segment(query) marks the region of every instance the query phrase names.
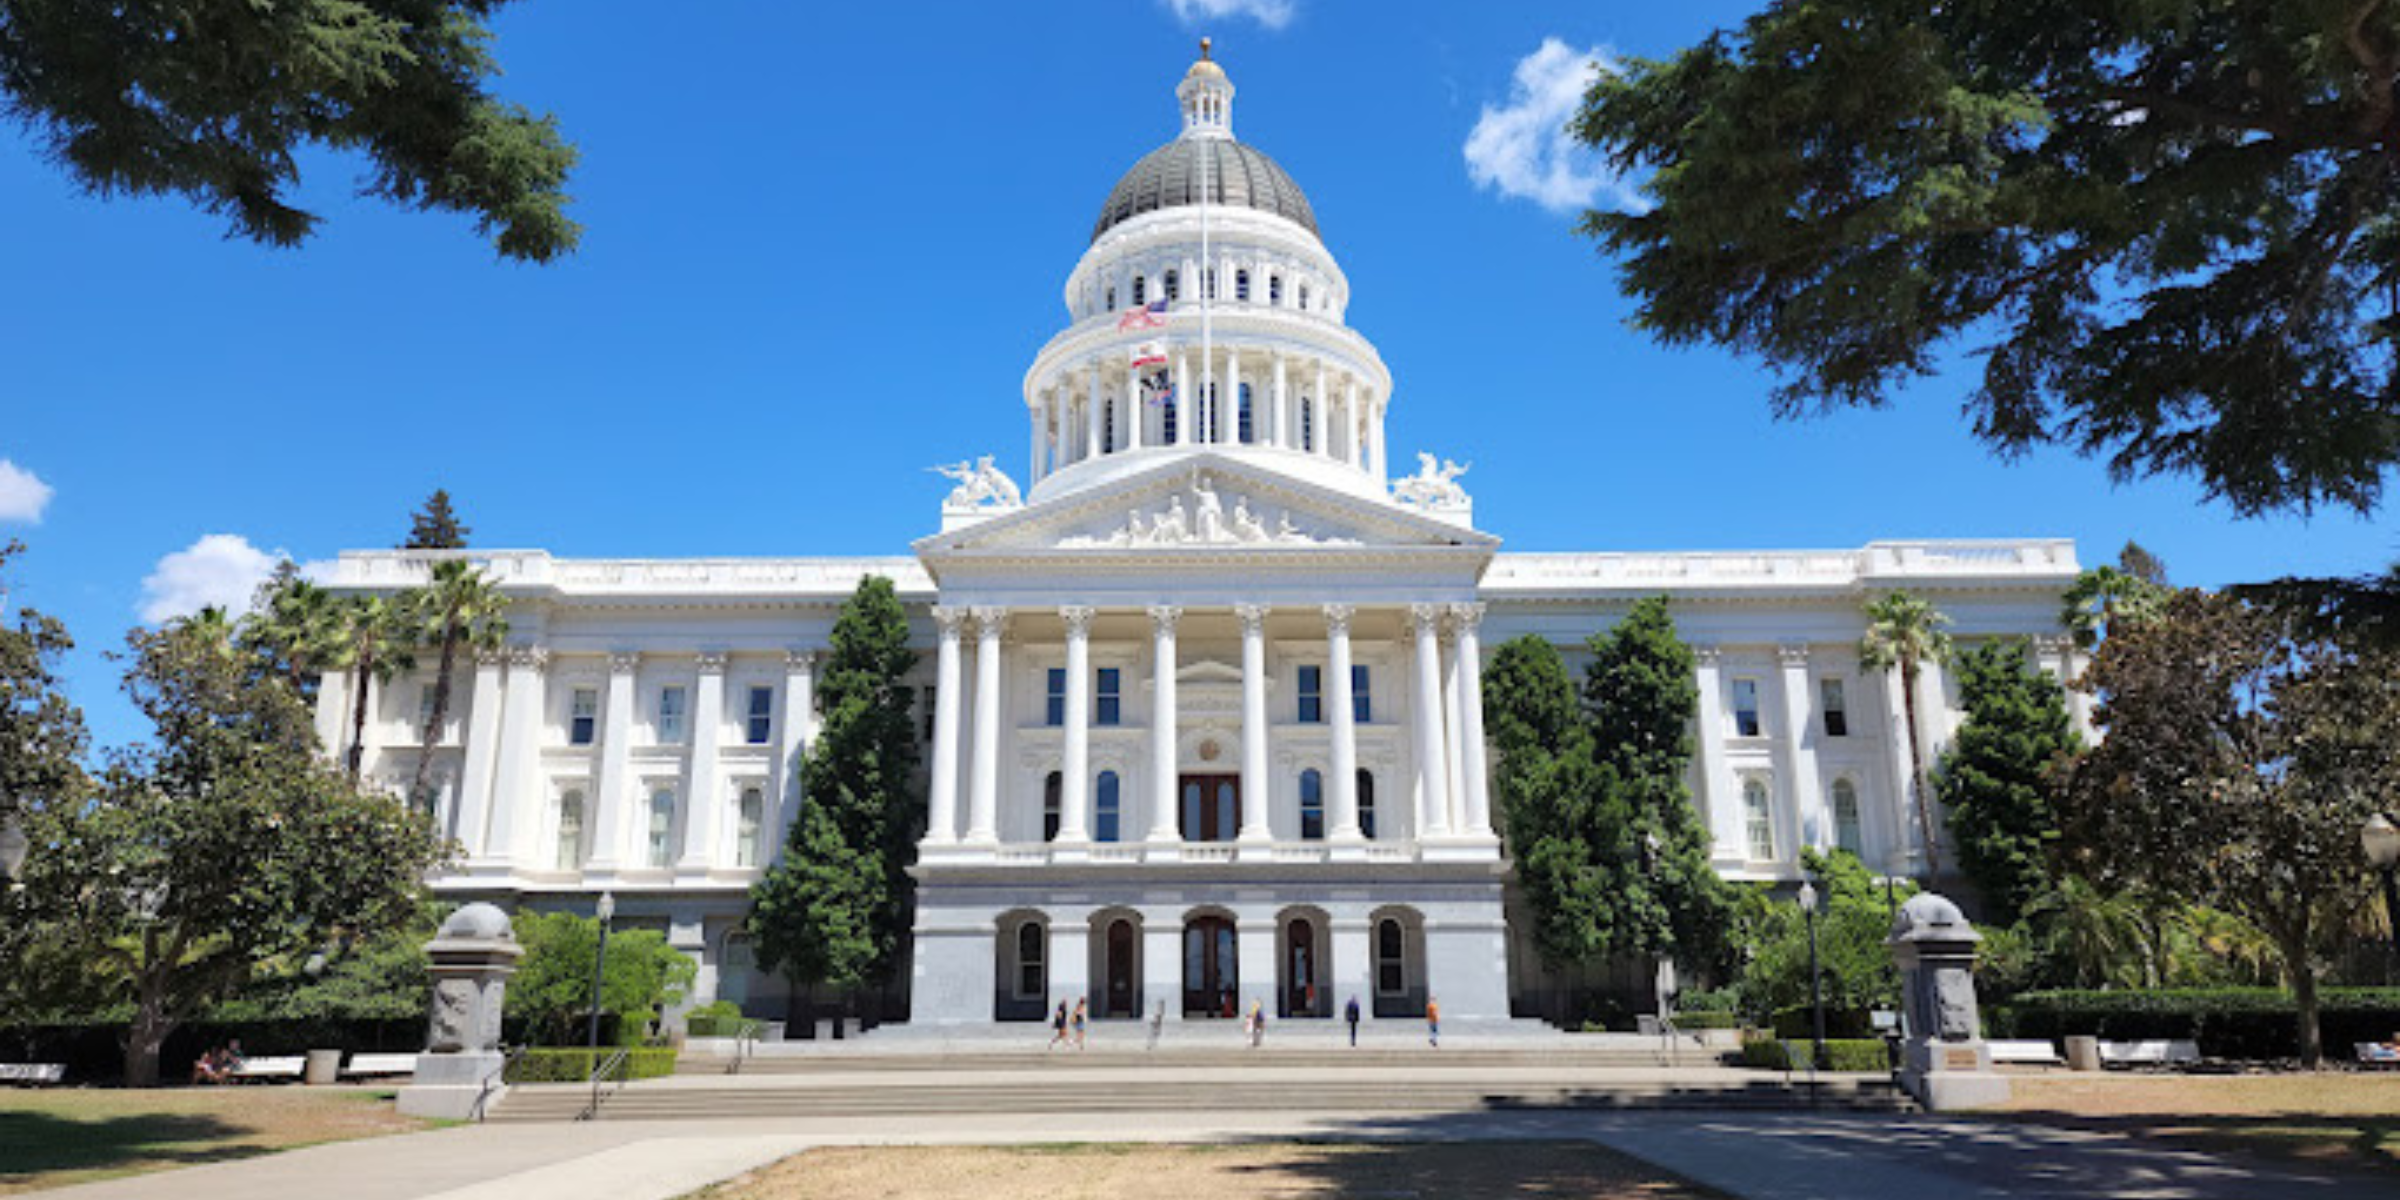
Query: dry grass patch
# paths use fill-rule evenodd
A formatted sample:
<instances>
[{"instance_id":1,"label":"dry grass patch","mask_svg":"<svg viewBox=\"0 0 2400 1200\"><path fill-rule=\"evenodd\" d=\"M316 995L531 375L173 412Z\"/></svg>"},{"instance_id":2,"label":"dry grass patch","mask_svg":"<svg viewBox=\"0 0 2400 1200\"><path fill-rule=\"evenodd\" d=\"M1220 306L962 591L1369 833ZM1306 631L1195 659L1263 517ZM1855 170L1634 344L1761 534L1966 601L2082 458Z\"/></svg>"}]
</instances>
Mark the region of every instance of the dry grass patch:
<instances>
[{"instance_id":1,"label":"dry grass patch","mask_svg":"<svg viewBox=\"0 0 2400 1200\"><path fill-rule=\"evenodd\" d=\"M1249 1200L1351 1197L1402 1200L1494 1195L1585 1200L1714 1200L1722 1195L1601 1147L1581 1143L1509 1142L1499 1143L1415 1144L1382 1143L834 1148L810 1151L705 1192L709 1200L1098 1200Z\"/></svg>"},{"instance_id":2,"label":"dry grass patch","mask_svg":"<svg viewBox=\"0 0 2400 1200\"><path fill-rule=\"evenodd\" d=\"M2214 1149L2236 1149L2303 1161L2372 1166L2400 1173L2400 1073L2331 1073L2240 1076L2203 1076L2059 1074L2012 1078L2012 1100L1994 1112L2024 1120L2159 1138Z\"/></svg>"},{"instance_id":3,"label":"dry grass patch","mask_svg":"<svg viewBox=\"0 0 2400 1200\"><path fill-rule=\"evenodd\" d=\"M388 1090L249 1086L211 1089L150 1089L0 1090L0 1196L200 1163L248 1157L301 1146L423 1129L428 1123L396 1114Z\"/></svg>"}]
</instances>

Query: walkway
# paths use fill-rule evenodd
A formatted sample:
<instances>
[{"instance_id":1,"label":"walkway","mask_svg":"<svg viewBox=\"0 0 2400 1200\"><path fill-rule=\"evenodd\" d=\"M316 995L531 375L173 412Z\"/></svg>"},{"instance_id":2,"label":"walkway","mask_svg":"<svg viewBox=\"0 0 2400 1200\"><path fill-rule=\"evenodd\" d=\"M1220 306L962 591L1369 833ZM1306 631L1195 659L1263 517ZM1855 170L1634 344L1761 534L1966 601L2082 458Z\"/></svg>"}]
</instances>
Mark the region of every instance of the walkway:
<instances>
[{"instance_id":1,"label":"walkway","mask_svg":"<svg viewBox=\"0 0 2400 1200\"><path fill-rule=\"evenodd\" d=\"M2391 1200L2390 1176L2332 1178L2144 1144L2111 1134L2076 1133L1961 1119L1789 1114L1477 1112L1379 1119L1313 1114L1058 1115L474 1126L315 1147L277 1155L42 1193L56 1200L247 1200L259 1196L339 1196L349 1200L665 1200L802 1150L821 1145L1025 1143L1079 1141L1213 1142L1292 1137L1414 1141L1539 1139L1590 1140L1613 1147L1749 1200L1986 1200L1990 1198L2190 1200Z\"/></svg>"}]
</instances>

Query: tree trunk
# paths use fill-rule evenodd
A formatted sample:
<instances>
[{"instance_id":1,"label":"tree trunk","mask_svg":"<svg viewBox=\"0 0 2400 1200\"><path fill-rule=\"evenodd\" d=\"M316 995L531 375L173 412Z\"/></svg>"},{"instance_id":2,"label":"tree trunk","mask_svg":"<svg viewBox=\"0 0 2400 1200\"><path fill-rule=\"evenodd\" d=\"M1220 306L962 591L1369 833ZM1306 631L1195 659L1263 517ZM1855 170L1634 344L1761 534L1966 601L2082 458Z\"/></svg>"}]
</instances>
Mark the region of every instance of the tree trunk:
<instances>
[{"instance_id":1,"label":"tree trunk","mask_svg":"<svg viewBox=\"0 0 2400 1200\"><path fill-rule=\"evenodd\" d=\"M2295 1004L2299 1055L2304 1069L2314 1070L2320 1066L2323 1052L2317 970L2309 952L2311 930L2309 916L2304 910L2298 919L2298 928L2275 940L2285 960L2285 969L2292 988Z\"/></svg>"},{"instance_id":2,"label":"tree trunk","mask_svg":"<svg viewBox=\"0 0 2400 1200\"><path fill-rule=\"evenodd\" d=\"M363 766L363 734L368 708L367 695L372 673L372 654L361 654L356 673L353 701L352 731L346 766L348 778L353 784L359 780Z\"/></svg>"},{"instance_id":3,"label":"tree trunk","mask_svg":"<svg viewBox=\"0 0 2400 1200\"><path fill-rule=\"evenodd\" d=\"M434 750L447 718L459 631L454 621L445 625L439 664L434 686L432 709L423 732L422 747L409 795L411 799L430 810L431 806L427 793Z\"/></svg>"},{"instance_id":4,"label":"tree trunk","mask_svg":"<svg viewBox=\"0 0 2400 1200\"><path fill-rule=\"evenodd\" d=\"M1939 876L1938 846L1923 783L1924 771L1918 733L1916 686L1917 663L1910 659L1904 659L1901 663L1905 731L1910 763L1909 789L1913 800L1926 856L1926 880L1931 885Z\"/></svg>"},{"instance_id":5,"label":"tree trunk","mask_svg":"<svg viewBox=\"0 0 2400 1200\"><path fill-rule=\"evenodd\" d=\"M165 1010L164 998L153 989L144 988L127 1035L123 1059L123 1084L128 1087L146 1088L158 1086L160 1081L160 1057L164 1042L178 1024Z\"/></svg>"}]
</instances>

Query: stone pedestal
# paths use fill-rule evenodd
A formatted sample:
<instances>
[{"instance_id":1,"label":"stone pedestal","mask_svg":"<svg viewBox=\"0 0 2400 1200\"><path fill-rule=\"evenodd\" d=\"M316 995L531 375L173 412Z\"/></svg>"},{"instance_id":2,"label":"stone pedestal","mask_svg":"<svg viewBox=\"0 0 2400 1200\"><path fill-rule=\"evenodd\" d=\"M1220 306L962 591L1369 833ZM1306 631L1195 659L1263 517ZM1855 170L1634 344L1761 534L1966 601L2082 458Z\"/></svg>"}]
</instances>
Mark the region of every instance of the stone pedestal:
<instances>
[{"instance_id":1,"label":"stone pedestal","mask_svg":"<svg viewBox=\"0 0 2400 1200\"><path fill-rule=\"evenodd\" d=\"M1924 892L1903 904L1896 915L1889 943L1902 978L1903 1008L1906 1021L1899 1078L1900 1085L1929 1110L1939 1112L2001 1103L2009 1096L2009 1080L1993 1071L1988 1046L1981 1037L1972 970L1980 937L1954 903L1938 895Z\"/></svg>"},{"instance_id":2,"label":"stone pedestal","mask_svg":"<svg viewBox=\"0 0 2400 1200\"><path fill-rule=\"evenodd\" d=\"M505 985L523 951L515 941L507 914L487 903L472 903L451 914L428 947L433 985L427 1048L418 1059L412 1082L398 1092L398 1107L403 1114L454 1120L473 1119L482 1105L497 1101L504 1088L498 1077L505 1060L499 1049Z\"/></svg>"},{"instance_id":3,"label":"stone pedestal","mask_svg":"<svg viewBox=\"0 0 2400 1200\"><path fill-rule=\"evenodd\" d=\"M2064 1039L2067 1064L2071 1070L2095 1072L2103 1069L2098 1037L2090 1035L2071 1035Z\"/></svg>"}]
</instances>

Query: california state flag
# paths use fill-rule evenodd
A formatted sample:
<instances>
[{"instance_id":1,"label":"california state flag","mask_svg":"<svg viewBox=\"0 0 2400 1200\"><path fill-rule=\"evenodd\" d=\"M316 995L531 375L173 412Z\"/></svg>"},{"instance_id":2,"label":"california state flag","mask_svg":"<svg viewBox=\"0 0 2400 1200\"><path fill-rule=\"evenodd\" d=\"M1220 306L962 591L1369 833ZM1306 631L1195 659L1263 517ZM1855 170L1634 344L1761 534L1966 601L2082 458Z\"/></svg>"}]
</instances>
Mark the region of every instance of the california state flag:
<instances>
[{"instance_id":1,"label":"california state flag","mask_svg":"<svg viewBox=\"0 0 2400 1200\"><path fill-rule=\"evenodd\" d=\"M1163 342L1143 342L1134 347L1131 353L1130 367L1137 369L1150 366L1163 365L1168 361Z\"/></svg>"}]
</instances>

